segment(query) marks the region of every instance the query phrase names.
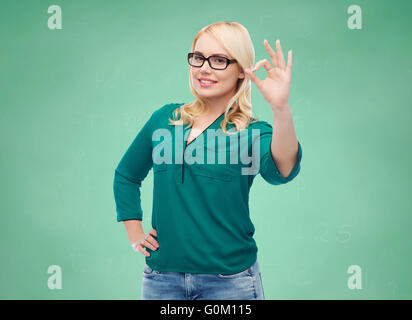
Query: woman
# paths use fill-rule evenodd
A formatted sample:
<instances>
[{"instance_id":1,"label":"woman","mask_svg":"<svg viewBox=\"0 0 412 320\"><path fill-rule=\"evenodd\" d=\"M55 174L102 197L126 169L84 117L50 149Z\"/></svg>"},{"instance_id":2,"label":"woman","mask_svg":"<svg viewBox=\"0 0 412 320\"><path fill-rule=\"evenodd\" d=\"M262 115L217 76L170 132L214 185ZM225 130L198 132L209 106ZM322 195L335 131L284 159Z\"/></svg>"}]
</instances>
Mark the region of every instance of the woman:
<instances>
[{"instance_id":1,"label":"woman","mask_svg":"<svg viewBox=\"0 0 412 320\"><path fill-rule=\"evenodd\" d=\"M254 61L254 49L248 31L237 22L218 22L203 28L195 37L188 55L190 87L196 99L191 103L170 103L154 111L123 156L115 171L114 181L117 221L123 221L131 244L134 250L147 256L142 281L142 299L206 299L210 300L225 299L264 299L261 271L257 259L257 247L253 237L255 230L249 215L248 195L255 176L259 173L270 184L277 185L289 182L299 173L302 150L295 134L291 111L288 104L292 65L291 50L286 65L278 40L276 54L265 39L264 43L274 67L266 59L259 61L251 71ZM140 188L142 182L152 167L154 174L152 229L146 234L143 230L141 221L143 216L140 200ZM250 79L255 84L273 112L275 131L266 121L258 121L252 114ZM263 65L269 75L263 82L253 74Z\"/></svg>"}]
</instances>

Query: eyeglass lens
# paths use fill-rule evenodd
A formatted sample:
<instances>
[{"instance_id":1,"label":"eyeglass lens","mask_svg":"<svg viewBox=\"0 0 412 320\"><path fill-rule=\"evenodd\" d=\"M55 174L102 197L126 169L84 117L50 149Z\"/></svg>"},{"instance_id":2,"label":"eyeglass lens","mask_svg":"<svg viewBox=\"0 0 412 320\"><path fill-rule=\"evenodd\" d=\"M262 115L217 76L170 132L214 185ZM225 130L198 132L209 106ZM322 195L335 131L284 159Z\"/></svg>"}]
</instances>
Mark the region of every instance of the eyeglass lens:
<instances>
[{"instance_id":1,"label":"eyeglass lens","mask_svg":"<svg viewBox=\"0 0 412 320\"><path fill-rule=\"evenodd\" d=\"M215 56L211 56L209 60L212 68L221 69L225 69L226 67L227 62L225 58ZM202 56L197 54L193 54L189 59L190 64L194 66L200 66L203 64L203 60L206 59Z\"/></svg>"}]
</instances>

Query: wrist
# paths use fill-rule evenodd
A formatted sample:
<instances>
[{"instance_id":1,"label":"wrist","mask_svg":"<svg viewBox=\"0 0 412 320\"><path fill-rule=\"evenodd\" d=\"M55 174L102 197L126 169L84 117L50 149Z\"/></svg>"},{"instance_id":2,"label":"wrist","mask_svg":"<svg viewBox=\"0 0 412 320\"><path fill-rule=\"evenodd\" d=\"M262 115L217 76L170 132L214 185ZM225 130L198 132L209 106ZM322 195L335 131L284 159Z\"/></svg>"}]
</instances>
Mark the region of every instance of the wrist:
<instances>
[{"instance_id":1,"label":"wrist","mask_svg":"<svg viewBox=\"0 0 412 320\"><path fill-rule=\"evenodd\" d=\"M290 108L289 103L290 102L287 102L281 105L277 105L271 104L270 106L273 112L281 112L285 110Z\"/></svg>"},{"instance_id":2,"label":"wrist","mask_svg":"<svg viewBox=\"0 0 412 320\"><path fill-rule=\"evenodd\" d=\"M290 108L289 104L288 104L283 107L278 107L272 108L273 115L274 119L278 118L287 117L292 113Z\"/></svg>"}]
</instances>

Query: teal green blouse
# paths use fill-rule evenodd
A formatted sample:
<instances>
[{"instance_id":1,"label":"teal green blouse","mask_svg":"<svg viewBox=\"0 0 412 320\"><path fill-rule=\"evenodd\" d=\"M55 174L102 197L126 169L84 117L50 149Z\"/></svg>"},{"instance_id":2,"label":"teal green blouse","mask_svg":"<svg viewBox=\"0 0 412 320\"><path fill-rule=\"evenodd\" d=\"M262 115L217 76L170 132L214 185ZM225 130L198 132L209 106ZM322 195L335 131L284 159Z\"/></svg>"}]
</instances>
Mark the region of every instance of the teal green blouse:
<instances>
[{"instance_id":1,"label":"teal green blouse","mask_svg":"<svg viewBox=\"0 0 412 320\"><path fill-rule=\"evenodd\" d=\"M284 184L295 178L300 170L302 151L300 142L297 161L288 177L282 177L271 155L272 126L264 121L252 122L246 129L234 134L224 134L220 127L220 123L224 118L224 113L219 117L195 139L186 145L187 138L191 128L186 125L173 125L168 122L174 110L184 103L169 103L154 111L124 154L115 170L113 188L118 222L132 219L143 220L140 191L142 182L153 167L153 188L152 226L157 232L158 249L154 251L146 247L151 256L146 258L146 263L154 270L193 273L232 274L240 272L250 267L257 259L257 246L253 237L255 229L250 217L249 206L249 191L256 175L260 174L265 181L272 185ZM229 131L234 125L228 124Z\"/></svg>"}]
</instances>

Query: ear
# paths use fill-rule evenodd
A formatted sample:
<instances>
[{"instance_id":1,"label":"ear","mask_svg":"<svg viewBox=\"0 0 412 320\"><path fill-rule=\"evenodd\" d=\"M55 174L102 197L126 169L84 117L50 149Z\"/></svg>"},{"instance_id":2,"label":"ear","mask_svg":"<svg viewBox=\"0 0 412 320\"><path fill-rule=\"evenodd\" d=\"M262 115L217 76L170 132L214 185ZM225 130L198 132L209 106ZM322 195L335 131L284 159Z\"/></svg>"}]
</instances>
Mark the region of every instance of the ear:
<instances>
[{"instance_id":1,"label":"ear","mask_svg":"<svg viewBox=\"0 0 412 320\"><path fill-rule=\"evenodd\" d=\"M244 79L245 77L245 75L243 71L242 70L239 74L239 78L238 76L239 79Z\"/></svg>"}]
</instances>

